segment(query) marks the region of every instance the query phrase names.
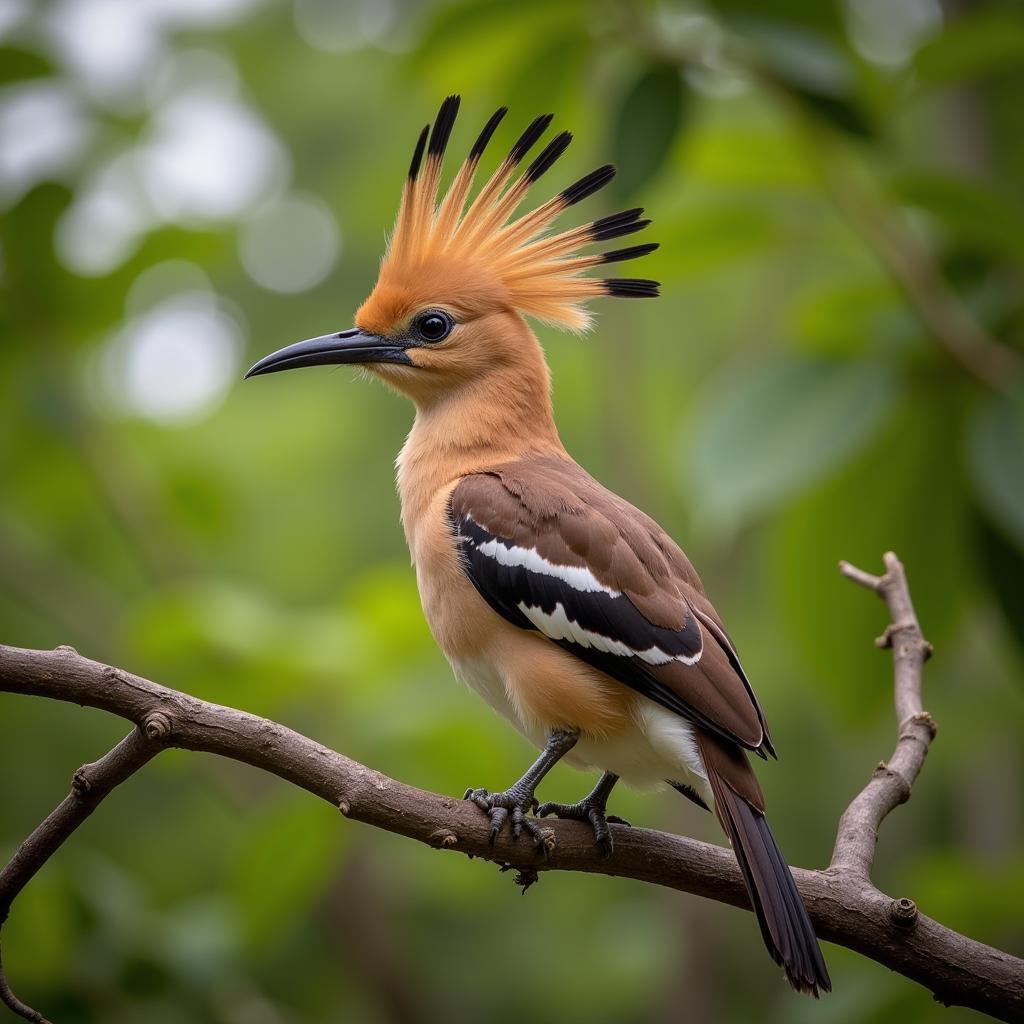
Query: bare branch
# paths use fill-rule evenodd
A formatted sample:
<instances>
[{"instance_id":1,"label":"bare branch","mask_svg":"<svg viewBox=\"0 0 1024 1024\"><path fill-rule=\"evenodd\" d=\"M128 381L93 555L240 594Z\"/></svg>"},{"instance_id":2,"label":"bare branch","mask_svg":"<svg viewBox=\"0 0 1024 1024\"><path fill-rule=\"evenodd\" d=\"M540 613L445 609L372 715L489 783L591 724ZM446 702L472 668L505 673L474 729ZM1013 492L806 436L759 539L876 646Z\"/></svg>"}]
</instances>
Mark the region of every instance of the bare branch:
<instances>
[{"instance_id":1,"label":"bare branch","mask_svg":"<svg viewBox=\"0 0 1024 1024\"><path fill-rule=\"evenodd\" d=\"M884 555L886 571L882 577L873 576L845 562L840 562L840 571L847 578L877 593L888 605L892 622L875 644L893 649L895 706L898 726L897 747L888 762L880 762L867 785L853 800L840 819L830 870L849 874L868 885L880 823L895 807L909 799L912 786L920 771L936 730L935 722L922 706L922 666L933 650L923 636L914 610L903 566L893 552Z\"/></svg>"},{"instance_id":2,"label":"bare branch","mask_svg":"<svg viewBox=\"0 0 1024 1024\"><path fill-rule=\"evenodd\" d=\"M351 760L279 724L236 709L215 705L82 657L69 647L46 652L0 646L0 690L78 703L122 716L143 729L148 756L163 746L205 751L241 761L276 775L332 803L345 816L429 845L489 860L531 876L543 871L570 870L633 878L750 909L734 854L728 849L650 830L616 828L614 854L605 860L595 852L589 827L574 821L546 821L547 857L538 854L531 843L516 843L503 833L492 847L488 841L488 823L471 803L413 788ZM878 825L895 806L907 798L935 729L920 704L920 670L928 650L917 625L903 571L895 556L887 556L887 573L879 578L845 565L843 574L884 596L895 622L885 634L896 660L896 701L901 728L896 750L885 771L875 775L844 815L832 865L825 871L793 870L796 882L820 937L854 950L929 988L941 1002L968 1006L1007 1021L1024 1019L1024 961L964 936L921 914L910 899L894 899L872 887L868 877ZM36 852L28 879L58 846Z\"/></svg>"}]
</instances>

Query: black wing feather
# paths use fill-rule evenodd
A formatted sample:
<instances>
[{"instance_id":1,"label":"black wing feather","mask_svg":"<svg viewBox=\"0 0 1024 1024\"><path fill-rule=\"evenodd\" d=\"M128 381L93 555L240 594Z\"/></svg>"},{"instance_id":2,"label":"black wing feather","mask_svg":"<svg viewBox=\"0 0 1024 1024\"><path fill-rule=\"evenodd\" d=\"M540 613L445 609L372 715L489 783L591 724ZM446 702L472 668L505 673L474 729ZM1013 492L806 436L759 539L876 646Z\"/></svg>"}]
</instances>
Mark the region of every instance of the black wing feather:
<instances>
[{"instance_id":1,"label":"black wing feather","mask_svg":"<svg viewBox=\"0 0 1024 1024\"><path fill-rule=\"evenodd\" d=\"M491 533L468 515L456 517L449 503L449 515L464 570L477 591L493 610L517 627L532 631L538 628L522 611L520 604L552 614L560 603L569 619L582 628L620 642L637 651L656 646L668 655L692 657L702 649L703 637L697 616L691 612L680 631L653 625L625 594L612 595L601 591L580 591L556 577L531 570L525 566L505 564L481 551L481 546L493 542L512 549L514 542ZM682 699L678 694L650 674L642 658L603 651L563 638L552 641L587 663L689 721L736 743L741 740Z\"/></svg>"}]
</instances>

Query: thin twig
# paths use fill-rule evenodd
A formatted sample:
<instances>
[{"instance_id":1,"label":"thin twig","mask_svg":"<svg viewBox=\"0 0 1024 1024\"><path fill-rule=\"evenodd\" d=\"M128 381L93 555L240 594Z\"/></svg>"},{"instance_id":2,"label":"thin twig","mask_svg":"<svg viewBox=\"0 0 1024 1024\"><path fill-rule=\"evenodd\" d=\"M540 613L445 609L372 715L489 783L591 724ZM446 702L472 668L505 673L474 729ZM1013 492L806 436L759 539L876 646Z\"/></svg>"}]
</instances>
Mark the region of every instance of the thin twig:
<instances>
[{"instance_id":1,"label":"thin twig","mask_svg":"<svg viewBox=\"0 0 1024 1024\"><path fill-rule=\"evenodd\" d=\"M922 705L922 666L933 650L922 634L912 602L903 566L894 553L884 555L886 573L878 578L845 562L840 563L840 572L850 580L878 594L887 604L893 621L875 643L880 647L892 648L894 664L894 699L898 730L897 745L888 762L880 762L867 785L853 800L840 819L830 870L850 873L864 883L868 883L876 846L878 829L884 819L894 808L908 799L936 731L935 722Z\"/></svg>"},{"instance_id":2,"label":"thin twig","mask_svg":"<svg viewBox=\"0 0 1024 1024\"><path fill-rule=\"evenodd\" d=\"M112 667L85 659L69 648L38 652L0 646L0 690L57 699L99 708L136 722L158 744L214 753L264 769L332 803L345 816L416 840L432 847L482 858L533 876L543 871L568 870L634 878L749 909L747 893L731 850L642 828L616 828L615 853L608 859L596 855L589 827L574 821L545 821L547 855L538 854L532 843L514 842L504 833L493 846L488 841L488 823L471 803L415 789L351 760L279 724L238 710L211 704ZM927 987L943 1002L971 1007L1005 1021L1024 1020L1024 960L961 935L920 913L910 899L890 899L855 871L833 867L823 871L793 869L797 885L820 937L854 950ZM899 628L891 634L897 659L897 705L905 706L904 687L913 687L914 654L913 613L901 568L893 556L884 578L849 569L847 575L885 594ZM872 848L878 823L899 800L880 812L890 798L887 777L880 780L881 795L864 821ZM897 747L920 760L896 764L902 776L913 782L924 756L921 742L901 739ZM909 720L901 731L917 734L925 724Z\"/></svg>"},{"instance_id":3,"label":"thin twig","mask_svg":"<svg viewBox=\"0 0 1024 1024\"><path fill-rule=\"evenodd\" d=\"M81 766L74 774L70 793L18 848L11 860L0 873L0 929L6 920L15 899L41 868L112 790L144 766L161 748L155 737L151 739L142 728L136 728L99 761ZM8 983L0 959L0 1001L18 1015L37 1024L49 1024L45 1017L18 999Z\"/></svg>"}]
</instances>

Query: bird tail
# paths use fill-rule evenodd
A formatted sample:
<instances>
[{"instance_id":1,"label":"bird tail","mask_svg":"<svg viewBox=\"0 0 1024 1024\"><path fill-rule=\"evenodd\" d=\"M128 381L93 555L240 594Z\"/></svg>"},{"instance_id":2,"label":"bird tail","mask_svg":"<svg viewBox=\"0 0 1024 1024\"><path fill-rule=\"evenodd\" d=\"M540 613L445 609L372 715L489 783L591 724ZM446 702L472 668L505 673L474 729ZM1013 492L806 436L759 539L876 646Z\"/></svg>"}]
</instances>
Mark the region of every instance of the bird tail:
<instances>
[{"instance_id":1,"label":"bird tail","mask_svg":"<svg viewBox=\"0 0 1024 1024\"><path fill-rule=\"evenodd\" d=\"M831 982L814 930L787 863L780 850L762 810L736 791L716 769L715 763L724 755L730 763L730 776L735 771L737 759L741 760L752 780L753 775L741 750L725 751L721 742L714 740L700 743L714 799L716 814L729 836L746 884L765 944L771 956L784 970L788 982L797 991L817 997L820 991L831 992Z\"/></svg>"}]
</instances>

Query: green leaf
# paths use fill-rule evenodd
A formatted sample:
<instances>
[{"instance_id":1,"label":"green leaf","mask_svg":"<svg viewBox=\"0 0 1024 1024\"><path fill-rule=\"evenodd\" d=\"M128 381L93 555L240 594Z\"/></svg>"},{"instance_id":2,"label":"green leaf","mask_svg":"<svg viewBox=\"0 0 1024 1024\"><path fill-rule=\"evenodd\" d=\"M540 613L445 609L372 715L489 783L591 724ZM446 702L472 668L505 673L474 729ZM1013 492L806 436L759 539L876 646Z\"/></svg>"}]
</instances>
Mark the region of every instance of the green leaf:
<instances>
[{"instance_id":1,"label":"green leaf","mask_svg":"<svg viewBox=\"0 0 1024 1024\"><path fill-rule=\"evenodd\" d=\"M914 62L914 69L919 79L926 84L935 85L1006 72L1018 71L1024 59L1024 23L1017 12L1009 7L1003 10L996 9L984 10L956 19L946 27L945 31L917 53Z\"/></svg>"},{"instance_id":2,"label":"green leaf","mask_svg":"<svg viewBox=\"0 0 1024 1024\"><path fill-rule=\"evenodd\" d=\"M667 64L645 70L626 90L614 124L612 146L617 169L616 188L620 195L629 196L655 176L665 162L674 140L683 123L688 97L678 67Z\"/></svg>"},{"instance_id":3,"label":"green leaf","mask_svg":"<svg viewBox=\"0 0 1024 1024\"><path fill-rule=\"evenodd\" d=\"M1024 209L988 188L984 188L966 179L941 174L920 173L903 176L892 185L897 198L907 204L927 212L940 219L959 238L982 245L992 250L1005 252L1019 259L1024 258Z\"/></svg>"},{"instance_id":4,"label":"green leaf","mask_svg":"<svg viewBox=\"0 0 1024 1024\"><path fill-rule=\"evenodd\" d=\"M1002 610L1009 630L1024 651L1024 553L1007 539L1001 530L994 528L983 515L976 515L977 550L981 567L986 574L994 597Z\"/></svg>"},{"instance_id":5,"label":"green leaf","mask_svg":"<svg viewBox=\"0 0 1024 1024\"><path fill-rule=\"evenodd\" d=\"M0 85L41 77L52 74L53 70L49 62L39 53L15 47L0 46Z\"/></svg>"},{"instance_id":6,"label":"green leaf","mask_svg":"<svg viewBox=\"0 0 1024 1024\"><path fill-rule=\"evenodd\" d=\"M847 98L835 96L793 83L784 81L780 83L801 107L817 120L856 138L863 139L873 139L876 134L874 127L864 109L855 101Z\"/></svg>"},{"instance_id":7,"label":"green leaf","mask_svg":"<svg viewBox=\"0 0 1024 1024\"><path fill-rule=\"evenodd\" d=\"M968 456L970 475L975 492L986 512L1024 552L1024 389L1019 388L1011 395L992 395L975 414L969 429Z\"/></svg>"},{"instance_id":8,"label":"green leaf","mask_svg":"<svg viewBox=\"0 0 1024 1024\"><path fill-rule=\"evenodd\" d=\"M889 414L896 391L894 372L879 362L791 358L758 369L713 390L713 398L691 419L687 439L692 436L689 489L694 495L696 516L705 524L726 533L810 485L854 454L879 428Z\"/></svg>"},{"instance_id":9,"label":"green leaf","mask_svg":"<svg viewBox=\"0 0 1024 1024\"><path fill-rule=\"evenodd\" d=\"M842 558L870 572L882 572L882 553L893 549L906 567L922 629L935 646L938 660L949 656L948 639L971 588L967 581L970 542L963 482L949 453L956 450L960 424L951 395L914 395L877 444L835 478L797 502L780 517L771 544L771 564L787 634L821 680L821 699L832 702L840 718L864 721L891 704L891 660L872 644L888 622L884 605L871 594L841 578L836 566Z\"/></svg>"},{"instance_id":10,"label":"green leaf","mask_svg":"<svg viewBox=\"0 0 1024 1024\"><path fill-rule=\"evenodd\" d=\"M842 34L842 10L839 4L823 3L818 0L775 0L769 5L762 0L712 0L711 6L724 18L733 23L737 29L757 32L770 24L777 32L791 32L809 29L838 36Z\"/></svg>"}]
</instances>

